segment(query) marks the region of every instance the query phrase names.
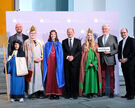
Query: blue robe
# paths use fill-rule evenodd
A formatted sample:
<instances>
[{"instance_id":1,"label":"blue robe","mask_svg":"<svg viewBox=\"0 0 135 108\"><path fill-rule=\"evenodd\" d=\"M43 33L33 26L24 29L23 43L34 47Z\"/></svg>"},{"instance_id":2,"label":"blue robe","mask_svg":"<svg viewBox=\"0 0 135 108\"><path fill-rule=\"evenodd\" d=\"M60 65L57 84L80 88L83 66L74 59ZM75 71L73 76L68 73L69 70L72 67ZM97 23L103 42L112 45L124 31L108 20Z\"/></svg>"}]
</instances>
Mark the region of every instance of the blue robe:
<instances>
[{"instance_id":1,"label":"blue robe","mask_svg":"<svg viewBox=\"0 0 135 108\"><path fill-rule=\"evenodd\" d=\"M22 98L24 96L25 84L25 80L24 76L17 76L16 67L15 56L13 57L7 62L8 68L8 74L11 74L10 85L10 92L11 98Z\"/></svg>"},{"instance_id":2,"label":"blue robe","mask_svg":"<svg viewBox=\"0 0 135 108\"><path fill-rule=\"evenodd\" d=\"M49 55L50 55L53 43L54 43L55 52L56 56L56 63L57 65L56 68L57 66L56 71L56 76L58 87L58 88L62 88L65 84L64 73L64 66L63 61L64 57L63 59L63 53L62 44L58 41L52 42L54 41L50 41L45 44L44 53L44 60L43 75L43 84L45 84L47 73L47 67Z\"/></svg>"}]
</instances>

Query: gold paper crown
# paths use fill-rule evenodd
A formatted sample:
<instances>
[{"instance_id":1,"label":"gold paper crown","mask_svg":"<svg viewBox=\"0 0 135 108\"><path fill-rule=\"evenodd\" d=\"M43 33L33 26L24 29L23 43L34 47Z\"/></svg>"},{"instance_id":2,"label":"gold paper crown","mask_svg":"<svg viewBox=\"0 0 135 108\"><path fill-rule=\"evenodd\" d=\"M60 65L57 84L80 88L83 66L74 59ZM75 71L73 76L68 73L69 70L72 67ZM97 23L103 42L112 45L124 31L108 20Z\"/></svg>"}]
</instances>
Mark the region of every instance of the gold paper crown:
<instances>
[{"instance_id":1,"label":"gold paper crown","mask_svg":"<svg viewBox=\"0 0 135 108\"><path fill-rule=\"evenodd\" d=\"M93 33L93 31L89 28L87 32L88 33L94 34Z\"/></svg>"},{"instance_id":2,"label":"gold paper crown","mask_svg":"<svg viewBox=\"0 0 135 108\"><path fill-rule=\"evenodd\" d=\"M36 31L36 28L32 25L31 29L30 27L30 32L35 31Z\"/></svg>"}]
</instances>

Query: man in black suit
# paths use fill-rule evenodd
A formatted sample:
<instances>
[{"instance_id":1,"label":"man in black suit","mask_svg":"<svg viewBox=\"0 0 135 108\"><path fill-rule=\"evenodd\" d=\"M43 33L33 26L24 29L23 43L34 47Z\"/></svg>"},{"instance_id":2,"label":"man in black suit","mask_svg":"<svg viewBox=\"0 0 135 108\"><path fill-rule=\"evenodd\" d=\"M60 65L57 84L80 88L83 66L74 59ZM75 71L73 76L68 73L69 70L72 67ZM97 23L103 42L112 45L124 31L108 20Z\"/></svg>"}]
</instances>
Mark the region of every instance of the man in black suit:
<instances>
[{"instance_id":1,"label":"man in black suit","mask_svg":"<svg viewBox=\"0 0 135 108\"><path fill-rule=\"evenodd\" d=\"M135 80L134 76L135 72L134 74L135 68L134 69L135 65L135 39L128 36L128 30L126 28L122 28L124 29L121 29L121 35L123 39L123 41L122 39L119 43L118 52L118 58L121 63L122 71L123 71L123 75L125 80L126 90L126 95L124 96L121 97L123 98L127 98L129 100L134 99L134 88L135 90L134 86L135 88L134 81Z\"/></svg>"},{"instance_id":2,"label":"man in black suit","mask_svg":"<svg viewBox=\"0 0 135 108\"><path fill-rule=\"evenodd\" d=\"M9 37L8 44L9 42L8 47L8 56L9 56L13 49L12 50L13 46L13 42L16 40L20 40L23 44L25 40L29 38L28 36L22 33L22 29L23 29L21 24L16 24L15 29L17 33L12 36ZM22 47L23 47L23 46L22 45Z\"/></svg>"},{"instance_id":3,"label":"man in black suit","mask_svg":"<svg viewBox=\"0 0 135 108\"><path fill-rule=\"evenodd\" d=\"M63 41L62 43L64 55L64 63L65 79L65 85L64 94L65 98L71 98L71 97L75 99L77 99L78 95L79 83L79 75L81 55L81 41L78 39L74 38L74 29L72 28L68 28L67 31L68 38L64 40Z\"/></svg>"}]
</instances>

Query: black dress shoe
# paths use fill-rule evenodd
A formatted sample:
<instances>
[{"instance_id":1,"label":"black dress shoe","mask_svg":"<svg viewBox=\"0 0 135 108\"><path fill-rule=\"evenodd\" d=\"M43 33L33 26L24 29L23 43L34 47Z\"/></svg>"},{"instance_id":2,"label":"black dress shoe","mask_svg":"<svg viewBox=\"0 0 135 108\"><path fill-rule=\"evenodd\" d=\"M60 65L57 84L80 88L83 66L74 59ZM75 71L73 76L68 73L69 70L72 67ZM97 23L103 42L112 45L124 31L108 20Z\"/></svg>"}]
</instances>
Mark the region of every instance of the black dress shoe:
<instances>
[{"instance_id":1,"label":"black dress shoe","mask_svg":"<svg viewBox=\"0 0 135 108\"><path fill-rule=\"evenodd\" d=\"M77 96L73 96L73 99L77 99L78 97Z\"/></svg>"},{"instance_id":2,"label":"black dress shoe","mask_svg":"<svg viewBox=\"0 0 135 108\"><path fill-rule=\"evenodd\" d=\"M50 95L49 99L52 100L54 99L54 95Z\"/></svg>"},{"instance_id":3,"label":"black dress shoe","mask_svg":"<svg viewBox=\"0 0 135 108\"><path fill-rule=\"evenodd\" d=\"M65 96L65 99L69 99L71 97L69 96Z\"/></svg>"},{"instance_id":4,"label":"black dress shoe","mask_svg":"<svg viewBox=\"0 0 135 108\"><path fill-rule=\"evenodd\" d=\"M110 93L109 98L114 98L114 93Z\"/></svg>"},{"instance_id":5,"label":"black dress shoe","mask_svg":"<svg viewBox=\"0 0 135 108\"><path fill-rule=\"evenodd\" d=\"M102 96L105 96L105 93L102 93Z\"/></svg>"},{"instance_id":6,"label":"black dress shoe","mask_svg":"<svg viewBox=\"0 0 135 108\"><path fill-rule=\"evenodd\" d=\"M55 99L58 100L59 98L59 96L55 96Z\"/></svg>"},{"instance_id":7,"label":"black dress shoe","mask_svg":"<svg viewBox=\"0 0 135 108\"><path fill-rule=\"evenodd\" d=\"M128 95L124 95L126 96L121 96L121 98L128 98Z\"/></svg>"},{"instance_id":8,"label":"black dress shoe","mask_svg":"<svg viewBox=\"0 0 135 108\"><path fill-rule=\"evenodd\" d=\"M128 100L133 100L134 98L133 94L132 96L128 96L127 99Z\"/></svg>"}]
</instances>

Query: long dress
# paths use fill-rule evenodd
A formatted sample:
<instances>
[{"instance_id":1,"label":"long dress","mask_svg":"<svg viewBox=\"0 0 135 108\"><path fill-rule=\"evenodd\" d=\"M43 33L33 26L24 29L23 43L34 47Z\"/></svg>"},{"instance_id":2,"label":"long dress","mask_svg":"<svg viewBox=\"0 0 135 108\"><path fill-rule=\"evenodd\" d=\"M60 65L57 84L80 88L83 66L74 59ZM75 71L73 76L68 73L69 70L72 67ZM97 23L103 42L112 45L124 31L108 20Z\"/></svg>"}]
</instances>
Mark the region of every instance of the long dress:
<instances>
[{"instance_id":1,"label":"long dress","mask_svg":"<svg viewBox=\"0 0 135 108\"><path fill-rule=\"evenodd\" d=\"M87 61L86 59L85 72L85 85L84 88L85 86L84 91L85 94L94 93L98 93L98 63L96 55L94 51L90 48L88 54ZM93 67L90 67L89 64L92 63L93 65Z\"/></svg>"},{"instance_id":2,"label":"long dress","mask_svg":"<svg viewBox=\"0 0 135 108\"><path fill-rule=\"evenodd\" d=\"M10 85L10 97L15 99L22 98L24 97L25 83L25 77L23 76L17 76L16 67L16 65L15 56L13 57L7 62L8 66L8 74L11 74Z\"/></svg>"},{"instance_id":3,"label":"long dress","mask_svg":"<svg viewBox=\"0 0 135 108\"><path fill-rule=\"evenodd\" d=\"M28 94L30 95L39 91L43 91L44 90L42 80L41 64L41 62L37 63L34 63L34 70L31 80L28 84ZM40 58L41 56L41 47L39 43L38 42L34 45L33 52L35 58Z\"/></svg>"},{"instance_id":4,"label":"long dress","mask_svg":"<svg viewBox=\"0 0 135 108\"><path fill-rule=\"evenodd\" d=\"M62 89L60 88L58 88L56 77L56 57L54 45L53 43L52 47L51 52L48 59L47 72L46 87L46 95L53 95L51 94L56 95L62 95Z\"/></svg>"},{"instance_id":5,"label":"long dress","mask_svg":"<svg viewBox=\"0 0 135 108\"><path fill-rule=\"evenodd\" d=\"M82 96L84 91L85 81L85 75L86 71L85 73L85 67L88 55L89 51L85 51L85 48L86 44L84 43L82 47L82 55L81 62L80 71L79 86L79 95ZM98 52L97 51L98 46L97 43L95 47L96 47L95 51L94 51L97 58L98 64L98 68L97 77L98 79L97 78L98 82L98 95L101 96L102 96L102 80L101 71L100 60L100 56Z\"/></svg>"}]
</instances>

